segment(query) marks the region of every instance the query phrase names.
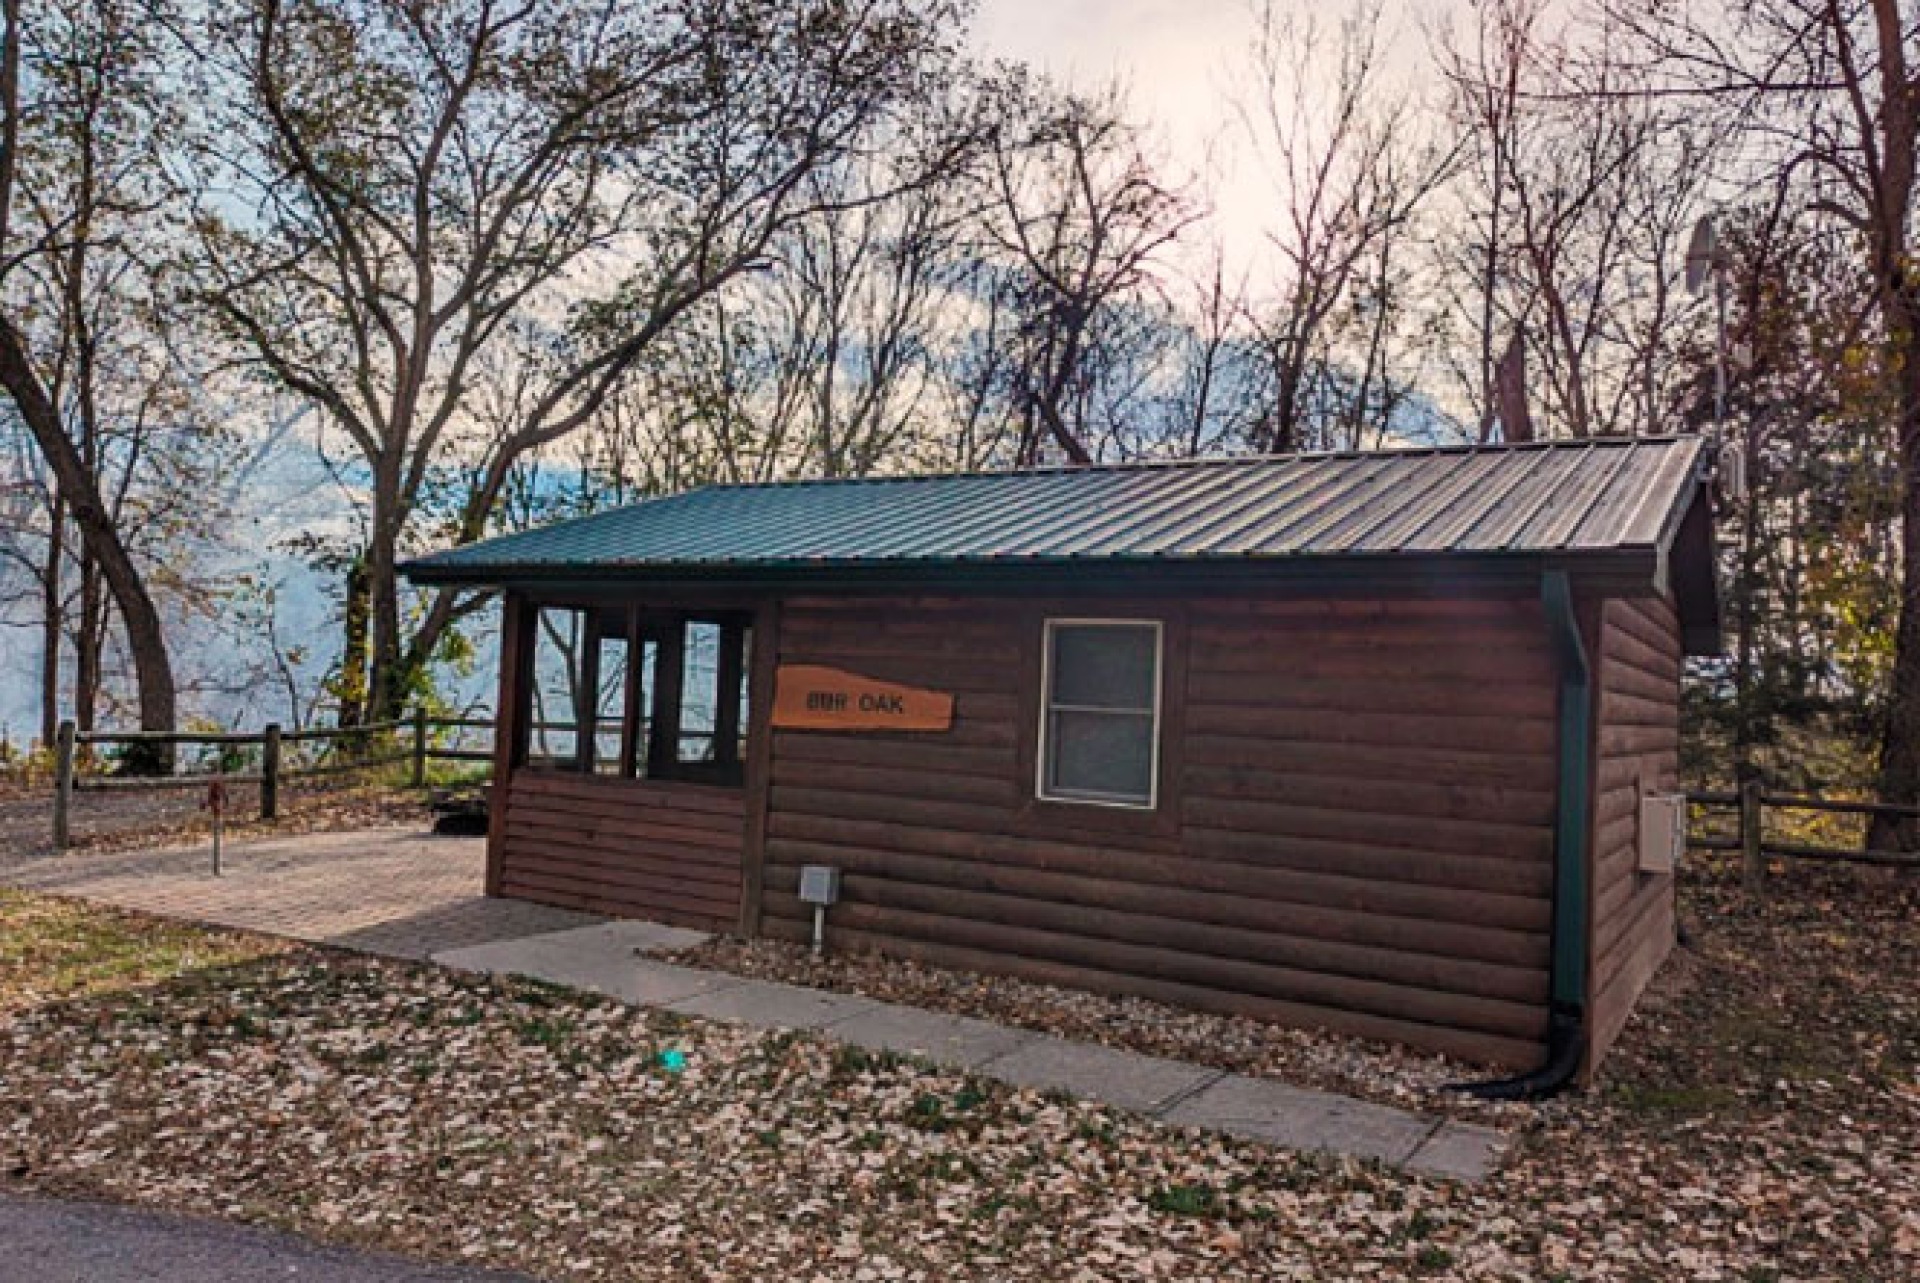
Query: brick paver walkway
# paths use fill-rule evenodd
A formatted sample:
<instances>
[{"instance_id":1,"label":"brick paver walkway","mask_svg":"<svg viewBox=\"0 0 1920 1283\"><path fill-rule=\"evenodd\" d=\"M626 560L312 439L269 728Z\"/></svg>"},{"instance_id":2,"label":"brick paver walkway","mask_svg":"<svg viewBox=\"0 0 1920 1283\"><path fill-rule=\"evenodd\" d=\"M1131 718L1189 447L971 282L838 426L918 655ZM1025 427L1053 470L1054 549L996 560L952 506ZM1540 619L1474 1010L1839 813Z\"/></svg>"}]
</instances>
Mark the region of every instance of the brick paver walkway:
<instances>
[{"instance_id":1,"label":"brick paver walkway","mask_svg":"<svg viewBox=\"0 0 1920 1283\"><path fill-rule=\"evenodd\" d=\"M32 890L73 895L126 908L399 957L423 959L436 952L598 923L595 915L508 900L486 899L481 893L485 846L481 839L436 837L413 830L396 829L267 838L225 848L222 877L211 875L209 844L155 851L35 857L0 869L0 882Z\"/></svg>"}]
</instances>

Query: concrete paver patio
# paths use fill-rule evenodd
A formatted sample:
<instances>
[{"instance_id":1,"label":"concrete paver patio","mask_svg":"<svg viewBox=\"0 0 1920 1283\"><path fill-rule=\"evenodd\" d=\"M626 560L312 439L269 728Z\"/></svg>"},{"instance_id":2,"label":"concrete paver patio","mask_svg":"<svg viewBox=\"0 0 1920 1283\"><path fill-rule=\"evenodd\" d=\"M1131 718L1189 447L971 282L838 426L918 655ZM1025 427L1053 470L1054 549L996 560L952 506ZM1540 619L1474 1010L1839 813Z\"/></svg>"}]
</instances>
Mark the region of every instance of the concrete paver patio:
<instances>
[{"instance_id":1,"label":"concrete paver patio","mask_svg":"<svg viewBox=\"0 0 1920 1283\"><path fill-rule=\"evenodd\" d=\"M53 894L71 894L118 907L396 957L424 959L433 952L489 941L547 933L602 921L596 915L483 896L484 841L479 839L438 837L415 830L393 829L266 838L227 846L221 877L212 875L209 844L106 854L74 852L0 861L0 883Z\"/></svg>"}]
</instances>

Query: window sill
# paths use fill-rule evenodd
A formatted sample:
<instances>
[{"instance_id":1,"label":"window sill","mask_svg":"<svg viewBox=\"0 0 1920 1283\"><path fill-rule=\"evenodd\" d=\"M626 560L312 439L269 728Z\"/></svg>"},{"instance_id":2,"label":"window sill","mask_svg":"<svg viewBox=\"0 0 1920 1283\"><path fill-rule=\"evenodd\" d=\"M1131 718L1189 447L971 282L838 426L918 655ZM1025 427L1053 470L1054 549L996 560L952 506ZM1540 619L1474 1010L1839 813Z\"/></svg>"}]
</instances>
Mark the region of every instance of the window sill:
<instances>
[{"instance_id":1,"label":"window sill","mask_svg":"<svg viewBox=\"0 0 1920 1283\"><path fill-rule=\"evenodd\" d=\"M1111 803L1087 802L1029 797L1015 814L1015 826L1023 837L1062 837L1080 833L1098 838L1113 835L1178 836L1179 822L1175 809L1165 797L1153 808Z\"/></svg>"},{"instance_id":2,"label":"window sill","mask_svg":"<svg viewBox=\"0 0 1920 1283\"><path fill-rule=\"evenodd\" d=\"M1078 797L1067 795L1037 795L1034 799L1035 804L1068 808L1085 808L1126 811L1151 814L1159 808L1152 802L1133 801L1116 798L1088 797Z\"/></svg>"}]
</instances>

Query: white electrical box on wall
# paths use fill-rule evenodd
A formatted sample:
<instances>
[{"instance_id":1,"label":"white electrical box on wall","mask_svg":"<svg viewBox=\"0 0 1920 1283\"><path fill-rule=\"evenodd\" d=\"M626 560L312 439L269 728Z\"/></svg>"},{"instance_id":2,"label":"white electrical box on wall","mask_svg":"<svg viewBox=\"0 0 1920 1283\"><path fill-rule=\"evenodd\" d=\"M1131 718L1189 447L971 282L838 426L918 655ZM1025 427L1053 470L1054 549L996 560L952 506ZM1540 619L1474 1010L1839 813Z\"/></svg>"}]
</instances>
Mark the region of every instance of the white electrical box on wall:
<instances>
[{"instance_id":1,"label":"white electrical box on wall","mask_svg":"<svg viewBox=\"0 0 1920 1283\"><path fill-rule=\"evenodd\" d=\"M840 886L840 871L837 867L810 865L802 867L799 891L799 899L804 903L820 907L832 906L838 902Z\"/></svg>"},{"instance_id":2,"label":"white electrical box on wall","mask_svg":"<svg viewBox=\"0 0 1920 1283\"><path fill-rule=\"evenodd\" d=\"M1682 856L1686 845L1687 807L1684 794L1645 794L1640 800L1638 868L1641 872L1654 874L1671 873Z\"/></svg>"}]
</instances>

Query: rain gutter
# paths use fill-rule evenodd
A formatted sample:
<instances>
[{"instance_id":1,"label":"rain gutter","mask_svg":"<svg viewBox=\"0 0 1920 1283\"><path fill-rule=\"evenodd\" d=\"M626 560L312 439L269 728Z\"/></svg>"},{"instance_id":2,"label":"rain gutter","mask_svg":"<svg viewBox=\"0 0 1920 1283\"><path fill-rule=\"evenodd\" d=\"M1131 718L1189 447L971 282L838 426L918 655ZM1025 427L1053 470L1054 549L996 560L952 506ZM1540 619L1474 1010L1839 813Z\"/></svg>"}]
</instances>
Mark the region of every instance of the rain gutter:
<instances>
[{"instance_id":1,"label":"rain gutter","mask_svg":"<svg viewBox=\"0 0 1920 1283\"><path fill-rule=\"evenodd\" d=\"M1478 1098L1493 1100L1531 1100L1556 1094L1570 1084L1579 1072L1587 1044L1585 992L1587 987L1588 851L1593 710L1592 670L1581 635L1567 572L1551 569L1541 577L1541 597L1559 670L1558 721L1559 726L1553 892L1549 1022L1546 1058L1540 1067L1511 1078L1455 1085L1456 1089Z\"/></svg>"}]
</instances>

